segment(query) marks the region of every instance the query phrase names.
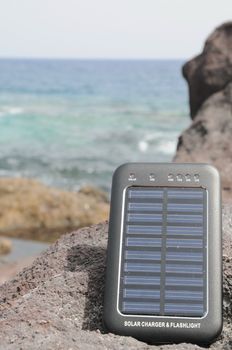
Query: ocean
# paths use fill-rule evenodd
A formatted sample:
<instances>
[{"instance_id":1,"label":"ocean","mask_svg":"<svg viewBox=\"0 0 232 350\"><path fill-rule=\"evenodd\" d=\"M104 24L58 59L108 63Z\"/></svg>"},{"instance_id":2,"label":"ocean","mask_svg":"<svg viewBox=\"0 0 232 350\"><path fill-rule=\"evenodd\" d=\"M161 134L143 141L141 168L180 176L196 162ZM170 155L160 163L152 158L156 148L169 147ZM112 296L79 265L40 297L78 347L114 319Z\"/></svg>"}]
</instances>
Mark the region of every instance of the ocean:
<instances>
[{"instance_id":1,"label":"ocean","mask_svg":"<svg viewBox=\"0 0 232 350\"><path fill-rule=\"evenodd\" d=\"M178 137L181 132L190 122L188 105L187 86L181 74L181 67L184 62L180 60L37 60L0 60L0 177L20 176L36 178L49 185L75 191L85 184L92 184L109 191L113 171L119 165L126 162L164 162L171 161L175 152Z\"/></svg>"}]
</instances>

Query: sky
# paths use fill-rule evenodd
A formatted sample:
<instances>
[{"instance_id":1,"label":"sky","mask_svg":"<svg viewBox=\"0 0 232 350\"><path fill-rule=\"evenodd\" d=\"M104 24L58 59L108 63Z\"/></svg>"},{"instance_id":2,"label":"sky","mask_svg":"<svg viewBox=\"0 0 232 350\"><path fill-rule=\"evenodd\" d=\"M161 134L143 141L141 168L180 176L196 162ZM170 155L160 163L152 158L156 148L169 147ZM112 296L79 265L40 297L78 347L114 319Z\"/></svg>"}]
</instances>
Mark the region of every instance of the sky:
<instances>
[{"instance_id":1,"label":"sky","mask_svg":"<svg viewBox=\"0 0 232 350\"><path fill-rule=\"evenodd\" d=\"M90 0L0 0L0 57L51 58L84 58L153 59L188 58L200 52L206 38L214 28L224 22L232 19L232 0L226 0Z\"/></svg>"}]
</instances>

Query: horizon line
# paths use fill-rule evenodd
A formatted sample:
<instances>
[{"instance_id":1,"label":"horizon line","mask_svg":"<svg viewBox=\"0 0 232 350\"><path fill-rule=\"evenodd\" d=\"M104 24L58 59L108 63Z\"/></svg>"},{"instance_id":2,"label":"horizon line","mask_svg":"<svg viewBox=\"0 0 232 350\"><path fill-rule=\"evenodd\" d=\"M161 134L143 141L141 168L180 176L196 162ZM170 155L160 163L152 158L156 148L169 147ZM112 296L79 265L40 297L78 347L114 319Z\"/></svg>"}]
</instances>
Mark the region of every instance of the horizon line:
<instances>
[{"instance_id":1,"label":"horizon line","mask_svg":"<svg viewBox=\"0 0 232 350\"><path fill-rule=\"evenodd\" d=\"M42 56L44 57L28 56L27 57L21 56L0 56L0 60L70 60L95 61L147 61L176 61L186 61L189 59L181 57L177 58L173 57L174 58L164 58L160 57L160 58L156 57L152 58L148 57L143 58L135 57L106 57L50 57Z\"/></svg>"}]
</instances>

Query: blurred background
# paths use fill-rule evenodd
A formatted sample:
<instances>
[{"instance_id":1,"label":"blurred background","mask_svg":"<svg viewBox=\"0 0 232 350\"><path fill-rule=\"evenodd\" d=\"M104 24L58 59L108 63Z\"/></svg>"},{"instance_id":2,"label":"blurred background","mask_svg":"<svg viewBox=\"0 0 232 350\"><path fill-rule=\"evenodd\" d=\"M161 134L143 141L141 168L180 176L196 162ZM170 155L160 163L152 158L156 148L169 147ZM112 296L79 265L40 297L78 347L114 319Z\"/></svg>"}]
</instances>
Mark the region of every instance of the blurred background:
<instances>
[{"instance_id":1,"label":"blurred background","mask_svg":"<svg viewBox=\"0 0 232 350\"><path fill-rule=\"evenodd\" d=\"M179 134L190 125L188 87L181 74L182 67L185 62L202 51L205 40L216 27L230 20L228 10L231 6L231 0L211 1L155 0L100 0L96 1L84 0L42 0L38 1L24 0L19 1L1 1L0 28L0 236L0 282L4 282L29 262L52 241L65 232L107 219L109 208L109 197L112 173L117 166L125 162L143 161L147 162L170 162L175 155Z\"/></svg>"}]
</instances>

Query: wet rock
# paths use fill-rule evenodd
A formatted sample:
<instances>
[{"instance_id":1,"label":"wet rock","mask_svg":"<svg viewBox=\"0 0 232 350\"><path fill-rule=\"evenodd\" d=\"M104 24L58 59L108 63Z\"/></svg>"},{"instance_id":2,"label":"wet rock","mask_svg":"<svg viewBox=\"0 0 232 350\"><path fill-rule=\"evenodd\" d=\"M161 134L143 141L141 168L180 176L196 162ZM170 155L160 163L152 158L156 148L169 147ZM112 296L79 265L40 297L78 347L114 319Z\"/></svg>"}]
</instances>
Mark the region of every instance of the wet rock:
<instances>
[{"instance_id":1,"label":"wet rock","mask_svg":"<svg viewBox=\"0 0 232 350\"><path fill-rule=\"evenodd\" d=\"M200 349L199 346L188 344L151 346L130 337L123 337L107 333L104 328L102 320L106 249L108 229L107 222L89 228L85 228L62 237L55 243L30 266L17 275L13 280L0 287L0 349L8 350L17 349L79 349L141 349ZM224 329L222 335L215 343L211 345L209 349L230 349L232 342L232 237L231 229L232 223L232 207L225 207L223 214L224 249Z\"/></svg>"},{"instance_id":2,"label":"wet rock","mask_svg":"<svg viewBox=\"0 0 232 350\"><path fill-rule=\"evenodd\" d=\"M76 193L48 187L35 180L18 178L0 178L0 235L47 241L53 241L59 237L62 233L85 226L97 223L108 218L109 205L103 197L102 191L95 189L87 193L82 192Z\"/></svg>"}]
</instances>

